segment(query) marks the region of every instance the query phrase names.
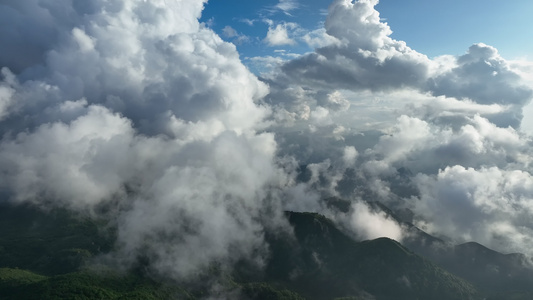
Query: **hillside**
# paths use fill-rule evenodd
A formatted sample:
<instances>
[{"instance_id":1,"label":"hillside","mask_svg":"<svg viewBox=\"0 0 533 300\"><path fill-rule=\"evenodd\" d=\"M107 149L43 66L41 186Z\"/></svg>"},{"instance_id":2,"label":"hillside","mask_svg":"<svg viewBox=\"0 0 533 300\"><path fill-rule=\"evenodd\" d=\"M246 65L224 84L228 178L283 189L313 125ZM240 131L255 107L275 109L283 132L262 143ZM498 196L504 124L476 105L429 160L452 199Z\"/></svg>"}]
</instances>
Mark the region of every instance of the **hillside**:
<instances>
[{"instance_id":1,"label":"hillside","mask_svg":"<svg viewBox=\"0 0 533 300\"><path fill-rule=\"evenodd\" d=\"M455 245L433 236L421 230L411 223L412 212L404 210L394 211L381 203L370 201L366 203L374 210L382 212L402 226L408 233L407 237L402 241L403 245L415 253L428 259L443 269L464 279L471 283L488 299L533 299L533 266L531 262L525 255L517 253L505 254L495 251L475 242L471 242ZM350 208L350 202L334 197L322 200L330 207L342 213L348 213Z\"/></svg>"},{"instance_id":2,"label":"hillside","mask_svg":"<svg viewBox=\"0 0 533 300\"><path fill-rule=\"evenodd\" d=\"M310 299L330 299L350 296L367 297L372 296L378 299L477 299L477 293L473 286L461 279L441 269L429 261L413 253L394 240L384 238L361 242L356 242L336 228L332 222L321 215L310 213L297 213L291 212L286 214L294 228L295 240L282 237L271 237L273 255L267 269L268 279L273 281L282 280L290 287Z\"/></svg>"},{"instance_id":3,"label":"hillside","mask_svg":"<svg viewBox=\"0 0 533 300\"><path fill-rule=\"evenodd\" d=\"M333 299L350 297L351 299L481 299L485 295L492 295L494 299L527 299L527 289L515 289L530 281L528 277L514 285L515 280L509 280L498 287L500 292L503 288L514 289L514 298L509 298L487 285L487 277L461 272L452 266L466 263L454 257L461 257L466 261L483 246L462 245L457 247L453 259L435 263L413 252L396 241L387 238L358 242L352 239L336 227L333 222L319 214L287 212L286 216L293 228L293 233L265 232L266 239L270 247L270 254L263 269L259 269L241 262L231 274L214 267L208 270L194 282L173 282L135 269L126 274L103 268L94 268L91 258L113 250L114 228L104 221L71 214L63 209L45 212L30 206L15 207L3 205L0 209L0 294L5 299L67 299L76 297L83 299L203 299L212 296L236 299ZM516 260L520 255L505 255L490 251L492 256L476 254L492 261L500 267L506 263L505 258ZM214 281L219 287L215 292L211 287ZM475 264L470 267L474 272L480 268ZM478 264L483 264L483 260L478 259Z\"/></svg>"}]
</instances>

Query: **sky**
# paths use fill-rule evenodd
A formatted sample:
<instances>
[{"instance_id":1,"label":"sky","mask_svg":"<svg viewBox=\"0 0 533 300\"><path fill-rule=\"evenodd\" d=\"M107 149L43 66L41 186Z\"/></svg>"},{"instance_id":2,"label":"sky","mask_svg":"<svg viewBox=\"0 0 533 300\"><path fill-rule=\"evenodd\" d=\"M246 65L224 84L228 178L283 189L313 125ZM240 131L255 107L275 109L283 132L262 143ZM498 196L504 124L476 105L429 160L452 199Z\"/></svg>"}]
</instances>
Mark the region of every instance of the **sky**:
<instances>
[{"instance_id":1,"label":"sky","mask_svg":"<svg viewBox=\"0 0 533 300\"><path fill-rule=\"evenodd\" d=\"M48 0L0 1L0 201L16 204L32 204L46 209L60 207L107 220L117 227L117 245L104 261L124 267L133 266L139 256L147 257L152 272L177 279L189 278L214 262L229 267L242 258L261 265L269 252L264 236L265 229L291 232L283 211L311 211L325 214L356 239L363 240L385 236L401 241L410 237L406 228L365 201L380 201L394 210L412 210L414 225L455 245L472 240L504 253L521 252L533 256L533 145L532 134L533 63L529 57L528 18L522 17L531 5L525 1L501 2L440 2L434 6L407 1L398 7L397 1L358 0L308 1L256 1L150 0ZM340 197L352 202L348 213L338 214L323 200L331 197Z\"/></svg>"},{"instance_id":2,"label":"sky","mask_svg":"<svg viewBox=\"0 0 533 300\"><path fill-rule=\"evenodd\" d=\"M533 10L533 4L529 1L520 1L507 2L490 0L486 1L428 1L423 2L410 0L401 2L390 0L386 0L377 5L377 9L393 29L393 38L404 40L414 49L432 57L447 54L460 55L472 44L482 42L496 47L502 56L508 59L514 59L526 57L530 58L533 51L533 44L529 38L532 34L527 28L532 27L533 23L527 16L528 12Z\"/></svg>"},{"instance_id":3,"label":"sky","mask_svg":"<svg viewBox=\"0 0 533 300\"><path fill-rule=\"evenodd\" d=\"M457 55L464 54L470 45L480 42L496 47L502 56L508 59L530 58L533 51L533 33L527 29L533 27L533 21L528 17L533 8L533 3L527 0L507 1L483 1L479 0L465 1L423 1L409 0L405 1L383 0L376 6L381 18L393 29L392 38L405 41L414 49L431 57L448 54ZM280 53L273 51L282 49L292 53L299 54L312 50L314 45L308 45L301 38L306 33L320 28L326 17L326 10L331 2L327 1L248 1L227 0L229 1L210 1L203 12L201 21L206 22L224 39L235 43L243 57L249 57L270 55L283 57ZM296 43L292 45L269 45L265 40L269 26L265 21L272 20L275 24L294 23L298 25L299 30L289 31ZM238 35L234 36L225 35L223 29L227 26L233 28Z\"/></svg>"}]
</instances>

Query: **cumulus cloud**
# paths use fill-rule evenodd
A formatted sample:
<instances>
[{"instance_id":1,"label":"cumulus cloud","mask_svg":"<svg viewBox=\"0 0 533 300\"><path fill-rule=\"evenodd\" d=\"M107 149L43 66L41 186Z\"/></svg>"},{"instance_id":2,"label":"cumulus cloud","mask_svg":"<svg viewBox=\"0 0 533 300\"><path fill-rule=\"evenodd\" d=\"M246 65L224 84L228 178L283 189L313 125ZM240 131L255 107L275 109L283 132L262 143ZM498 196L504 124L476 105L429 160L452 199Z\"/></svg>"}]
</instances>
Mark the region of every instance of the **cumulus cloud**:
<instances>
[{"instance_id":1,"label":"cumulus cloud","mask_svg":"<svg viewBox=\"0 0 533 300\"><path fill-rule=\"evenodd\" d=\"M440 168L457 164L470 167L478 167L491 165L501 167L509 166L518 167L522 165L527 166L530 162L528 146L530 142L512 128L500 128L486 119L479 116L475 116L456 128L442 124L429 123L417 118L402 116L390 134L382 136L376 147L366 152L377 159L367 162L373 165L377 160L385 166L406 167L414 171L428 173L435 172Z\"/></svg>"},{"instance_id":2,"label":"cumulus cloud","mask_svg":"<svg viewBox=\"0 0 533 300\"><path fill-rule=\"evenodd\" d=\"M280 23L282 24L273 25L269 26L267 34L264 40L265 43L270 46L296 45L296 41L289 37L289 31L298 27L295 23Z\"/></svg>"},{"instance_id":3,"label":"cumulus cloud","mask_svg":"<svg viewBox=\"0 0 533 300\"><path fill-rule=\"evenodd\" d=\"M358 154L356 149L352 146L347 146L344 148L343 159L344 163L348 166L350 167L354 165Z\"/></svg>"},{"instance_id":4,"label":"cumulus cloud","mask_svg":"<svg viewBox=\"0 0 533 300\"><path fill-rule=\"evenodd\" d=\"M466 54L457 58L453 68L428 80L428 88L434 95L444 95L461 99L469 99L478 103L485 104L497 104L509 106L505 114L495 121L498 125L505 126L511 125L516 128L519 127L522 117L522 107L528 103L533 96L533 92L532 88L524 85L519 74L510 68L510 64L500 56L495 48L481 43L471 46Z\"/></svg>"},{"instance_id":5,"label":"cumulus cloud","mask_svg":"<svg viewBox=\"0 0 533 300\"><path fill-rule=\"evenodd\" d=\"M481 43L471 46L466 54L458 57L444 56L432 59L409 48L405 42L390 38L392 31L388 24L383 22L374 7L378 1L351 1L337 0L330 5L324 30L316 33L324 38L314 39L308 33L303 39L318 46L315 51L285 63L280 67L277 80L283 88L294 85L310 90L329 92L336 90L349 90L354 92L369 91L376 93L387 93L404 89L409 89L435 96L493 107L499 104L500 111L493 113L490 120L501 127L511 126L519 128L523 114L521 109L533 98L533 89L524 82L518 68L514 67L499 55L495 48Z\"/></svg>"},{"instance_id":6,"label":"cumulus cloud","mask_svg":"<svg viewBox=\"0 0 533 300\"><path fill-rule=\"evenodd\" d=\"M531 184L531 139L510 127L502 129L479 115L456 124L426 121L411 117L403 116L398 119L398 124L387 134L381 136L377 144L360 155L358 161L360 168L356 176L351 179L345 175L340 181L351 181L351 185L365 193L369 199L378 199L393 208L409 208L415 213L417 225L433 234L446 236L458 243L473 240L503 252L522 252L531 255L529 234L531 230L529 225L531 221L529 215L532 194L529 188ZM357 180L363 180L366 189L357 186Z\"/></svg>"},{"instance_id":7,"label":"cumulus cloud","mask_svg":"<svg viewBox=\"0 0 533 300\"><path fill-rule=\"evenodd\" d=\"M275 191L291 182L288 174L278 166L277 146L272 133L263 133L270 109L258 102L268 91L267 86L250 73L242 63L234 45L223 41L215 33L197 22L205 1L94 1L85 2L55 1L34 1L0 4L0 13L8 12L12 31L0 30L1 47L0 117L2 138L0 145L1 192L12 202L29 202L43 206L61 206L84 211L97 211L102 207L110 208L118 230L117 252L111 256L132 265L139 256L147 257L153 270L179 278L201 270L214 260L224 263L243 258L260 260L266 249L263 240L263 227L281 224L282 208ZM15 32L25 39L18 39L10 33ZM43 37L32 41L33 34Z\"/></svg>"},{"instance_id":8,"label":"cumulus cloud","mask_svg":"<svg viewBox=\"0 0 533 300\"><path fill-rule=\"evenodd\" d=\"M407 47L404 42L393 40L389 36L392 32L387 24L380 22L379 13L372 7L377 3L370 1L358 1L354 3L350 1L334 1L330 6L325 28L327 34L340 42L316 49L316 52L285 64L282 69L288 77L297 79L301 78L298 83L312 86L317 85L347 89L384 89L405 86L417 86L427 77L429 59Z\"/></svg>"},{"instance_id":9,"label":"cumulus cloud","mask_svg":"<svg viewBox=\"0 0 533 300\"><path fill-rule=\"evenodd\" d=\"M444 95L459 98L468 98L479 103L490 104L515 104L522 105L530 99L532 95L532 89L516 84L520 82L520 76L510 68L509 64L500 56L495 48L481 43L473 45L469 48L467 54L461 56L456 59L456 65L447 72L440 74L431 80L429 89L436 95Z\"/></svg>"},{"instance_id":10,"label":"cumulus cloud","mask_svg":"<svg viewBox=\"0 0 533 300\"><path fill-rule=\"evenodd\" d=\"M320 28L309 32L305 34L302 38L305 43L311 47L315 48L319 48L328 46L332 44L339 44L340 42L334 37L330 35L326 32L325 28Z\"/></svg>"},{"instance_id":11,"label":"cumulus cloud","mask_svg":"<svg viewBox=\"0 0 533 300\"><path fill-rule=\"evenodd\" d=\"M501 251L513 251L531 254L530 250L533 243L531 221L533 186L532 176L529 172L517 170L503 170L496 167L466 168L459 165L447 167L434 176L422 175L417 176L416 182L421 192L420 200L415 203L417 212L422 216L431 220L430 230L446 234L464 241L474 240Z\"/></svg>"}]
</instances>

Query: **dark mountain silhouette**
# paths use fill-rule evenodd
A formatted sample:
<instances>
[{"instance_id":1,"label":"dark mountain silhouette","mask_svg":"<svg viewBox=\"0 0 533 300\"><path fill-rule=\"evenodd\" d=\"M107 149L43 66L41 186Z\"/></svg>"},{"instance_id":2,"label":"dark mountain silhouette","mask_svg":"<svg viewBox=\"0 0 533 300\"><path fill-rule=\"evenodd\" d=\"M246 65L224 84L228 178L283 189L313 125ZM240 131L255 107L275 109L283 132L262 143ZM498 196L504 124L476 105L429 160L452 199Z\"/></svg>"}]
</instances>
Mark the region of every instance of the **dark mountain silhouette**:
<instances>
[{"instance_id":1,"label":"dark mountain silhouette","mask_svg":"<svg viewBox=\"0 0 533 300\"><path fill-rule=\"evenodd\" d=\"M384 238L361 242L356 242L342 232L328 219L318 214L289 212L287 215L290 222L294 227L294 237L278 236L269 237L272 248L272 257L266 270L268 281L280 282L309 299L331 299L348 296L374 299L477 299L477 292L469 283L441 269L429 261L413 253L394 240Z\"/></svg>"},{"instance_id":2,"label":"dark mountain silhouette","mask_svg":"<svg viewBox=\"0 0 533 300\"><path fill-rule=\"evenodd\" d=\"M531 299L532 274L525 256L518 254L502 254L475 243L452 246L401 220L396 214L381 203L374 202L369 205L374 209L383 211L399 221L412 233L404 245L387 238L365 241L355 241L324 216L314 213L287 212L286 216L293 228L293 232L265 232L271 252L263 269L258 269L242 261L231 273L212 267L194 281L174 282L152 276L135 268L125 275L110 269L97 270L88 267L93 257L113 250L114 228L104 221L58 209L45 212L35 207L0 205L0 299L7 299L164 299L202 299L208 296L237 299L492 299ZM330 204L345 212L349 212L350 204L341 199L328 199ZM214 281L221 287L215 296L209 287Z\"/></svg>"},{"instance_id":3,"label":"dark mountain silhouette","mask_svg":"<svg viewBox=\"0 0 533 300\"><path fill-rule=\"evenodd\" d=\"M380 202L367 201L368 206L377 211L384 212L389 218L393 219L405 229L407 236L401 243L415 253L432 261L442 268L470 282L489 299L533 299L533 266L530 260L524 255L519 253L505 254L492 250L476 242L472 242L456 245L433 236L418 228L410 222L413 213L406 209L398 211L393 211ZM350 202L339 198L332 197L324 200L330 208L346 213L350 211Z\"/></svg>"}]
</instances>

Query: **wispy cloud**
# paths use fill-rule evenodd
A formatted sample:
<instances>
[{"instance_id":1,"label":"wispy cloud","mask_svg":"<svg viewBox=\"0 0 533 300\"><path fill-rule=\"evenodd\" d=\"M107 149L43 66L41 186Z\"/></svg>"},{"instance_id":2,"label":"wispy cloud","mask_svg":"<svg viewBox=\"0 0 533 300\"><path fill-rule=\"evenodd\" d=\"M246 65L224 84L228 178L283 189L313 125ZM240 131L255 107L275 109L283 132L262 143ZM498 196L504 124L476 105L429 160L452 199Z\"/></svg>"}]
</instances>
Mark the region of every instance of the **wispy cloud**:
<instances>
[{"instance_id":1,"label":"wispy cloud","mask_svg":"<svg viewBox=\"0 0 533 300\"><path fill-rule=\"evenodd\" d=\"M231 26L227 25L222 30L222 35L227 38L228 38L235 44L239 45L246 42L250 41L250 38L247 36L238 32L233 28Z\"/></svg>"},{"instance_id":2,"label":"wispy cloud","mask_svg":"<svg viewBox=\"0 0 533 300\"><path fill-rule=\"evenodd\" d=\"M281 12L287 15L291 16L291 11L298 9L300 6L298 0L279 0L279 1L276 5L265 8L265 10L272 14L274 13Z\"/></svg>"},{"instance_id":3,"label":"wispy cloud","mask_svg":"<svg viewBox=\"0 0 533 300\"><path fill-rule=\"evenodd\" d=\"M253 19L243 18L244 19L239 19L239 21L244 23L250 26L253 26L255 22L259 21L257 19Z\"/></svg>"},{"instance_id":4,"label":"wispy cloud","mask_svg":"<svg viewBox=\"0 0 533 300\"><path fill-rule=\"evenodd\" d=\"M296 9L299 8L299 4L297 0L280 0L278 4L274 7L287 14L291 13L289 12Z\"/></svg>"}]
</instances>

